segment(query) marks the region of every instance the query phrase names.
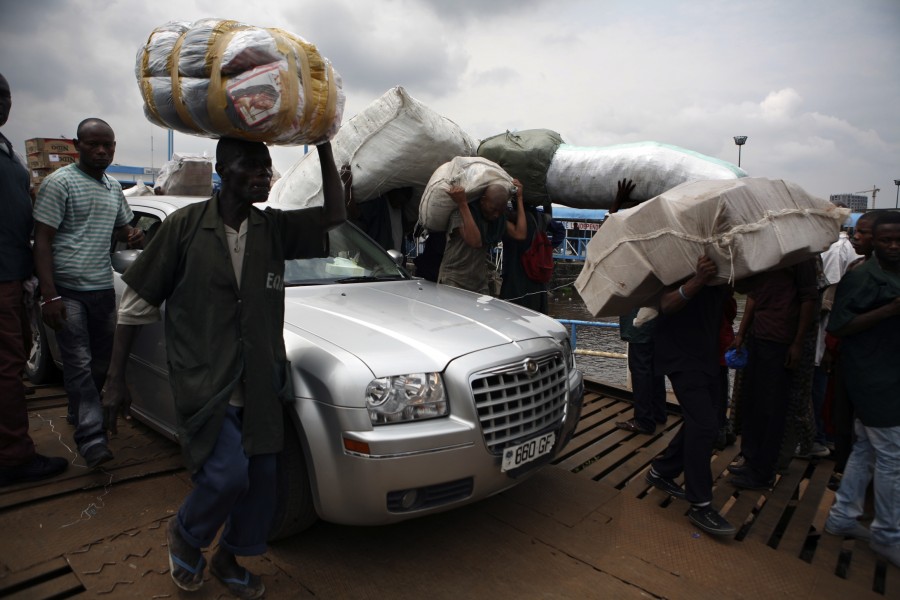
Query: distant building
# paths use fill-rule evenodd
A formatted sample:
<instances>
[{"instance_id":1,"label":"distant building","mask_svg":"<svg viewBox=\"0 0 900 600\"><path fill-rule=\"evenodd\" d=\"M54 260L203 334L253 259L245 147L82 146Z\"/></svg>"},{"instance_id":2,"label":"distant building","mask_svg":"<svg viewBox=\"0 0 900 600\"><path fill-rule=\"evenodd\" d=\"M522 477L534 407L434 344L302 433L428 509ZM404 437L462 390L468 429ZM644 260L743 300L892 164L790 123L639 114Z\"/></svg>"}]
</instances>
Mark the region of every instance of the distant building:
<instances>
[{"instance_id":1,"label":"distant building","mask_svg":"<svg viewBox=\"0 0 900 600\"><path fill-rule=\"evenodd\" d=\"M851 194L834 194L829 197L832 204L841 204L851 209L852 212L865 212L868 208L868 197L863 195Z\"/></svg>"}]
</instances>

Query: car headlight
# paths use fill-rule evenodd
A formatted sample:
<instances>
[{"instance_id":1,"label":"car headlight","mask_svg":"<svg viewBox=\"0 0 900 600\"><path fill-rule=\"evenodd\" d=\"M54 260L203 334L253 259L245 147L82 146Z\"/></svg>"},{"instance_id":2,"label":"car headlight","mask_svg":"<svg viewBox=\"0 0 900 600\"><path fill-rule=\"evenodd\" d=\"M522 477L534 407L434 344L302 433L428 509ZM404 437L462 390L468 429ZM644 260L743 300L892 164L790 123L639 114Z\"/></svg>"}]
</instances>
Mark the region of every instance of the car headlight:
<instances>
[{"instance_id":1,"label":"car headlight","mask_svg":"<svg viewBox=\"0 0 900 600\"><path fill-rule=\"evenodd\" d=\"M570 340L566 338L562 342L564 358L569 371L576 369L575 354L571 346Z\"/></svg>"},{"instance_id":2,"label":"car headlight","mask_svg":"<svg viewBox=\"0 0 900 600\"><path fill-rule=\"evenodd\" d=\"M371 421L374 425L394 423L434 418L448 415L449 411L445 391L440 373L413 373L409 374L374 379L368 385L366 391L366 405Z\"/></svg>"}]
</instances>

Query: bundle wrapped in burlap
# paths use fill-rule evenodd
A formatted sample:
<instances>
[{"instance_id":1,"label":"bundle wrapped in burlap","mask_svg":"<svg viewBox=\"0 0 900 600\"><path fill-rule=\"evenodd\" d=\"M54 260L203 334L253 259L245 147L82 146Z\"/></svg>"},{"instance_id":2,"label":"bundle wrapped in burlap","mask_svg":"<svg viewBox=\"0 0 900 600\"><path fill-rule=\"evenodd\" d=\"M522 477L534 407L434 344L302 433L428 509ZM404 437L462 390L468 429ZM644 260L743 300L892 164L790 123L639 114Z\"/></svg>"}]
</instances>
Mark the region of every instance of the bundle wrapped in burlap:
<instances>
[{"instance_id":1,"label":"bundle wrapped in burlap","mask_svg":"<svg viewBox=\"0 0 900 600\"><path fill-rule=\"evenodd\" d=\"M468 202L480 199L487 187L494 184L501 185L509 190L510 198L514 198L516 191L511 177L499 165L481 157L456 157L441 166L434 172L427 185L419 206L419 221L430 231L446 231L452 211L458 207L449 194L449 190L453 185L464 188Z\"/></svg>"},{"instance_id":2,"label":"bundle wrapped in burlap","mask_svg":"<svg viewBox=\"0 0 900 600\"><path fill-rule=\"evenodd\" d=\"M656 305L663 288L693 275L699 256L706 254L717 264L718 274L714 284L739 280L755 274L792 265L826 250L837 239L839 228L850 212L809 194L791 182L761 178L687 182L635 207L612 214L588 244L585 264L574 284L588 310L596 316L612 316L625 314L637 307Z\"/></svg>"},{"instance_id":3,"label":"bundle wrapped in burlap","mask_svg":"<svg viewBox=\"0 0 900 600\"><path fill-rule=\"evenodd\" d=\"M260 28L229 20L205 19L192 23L172 21L155 29L137 52L135 72L144 102L145 116L155 124L190 134L216 138L225 136L282 145L297 145L322 142L333 137L340 127L344 104L340 77L326 58L320 55L315 46L297 35L275 28Z\"/></svg>"}]
</instances>

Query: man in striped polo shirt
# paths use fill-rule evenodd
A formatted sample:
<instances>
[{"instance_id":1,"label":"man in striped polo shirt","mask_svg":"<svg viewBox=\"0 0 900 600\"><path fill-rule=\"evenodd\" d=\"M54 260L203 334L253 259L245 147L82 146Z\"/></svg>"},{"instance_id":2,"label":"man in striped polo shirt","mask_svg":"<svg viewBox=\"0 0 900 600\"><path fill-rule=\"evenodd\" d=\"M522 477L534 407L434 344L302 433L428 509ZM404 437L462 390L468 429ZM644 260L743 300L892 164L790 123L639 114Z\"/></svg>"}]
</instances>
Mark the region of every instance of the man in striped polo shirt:
<instances>
[{"instance_id":1,"label":"man in striped polo shirt","mask_svg":"<svg viewBox=\"0 0 900 600\"><path fill-rule=\"evenodd\" d=\"M42 296L41 305L43 322L55 330L63 367L64 384L69 399L68 420L76 425L74 440L89 469L113 459L104 427L100 393L109 363L116 320L116 304L110 255L111 236L129 243L129 247L142 247L144 233L130 226L133 216L118 181L105 175L105 170L112 162L116 144L113 130L105 121L91 117L79 123L75 141L80 161L51 173L42 183L34 207L35 230L34 259Z\"/></svg>"}]
</instances>

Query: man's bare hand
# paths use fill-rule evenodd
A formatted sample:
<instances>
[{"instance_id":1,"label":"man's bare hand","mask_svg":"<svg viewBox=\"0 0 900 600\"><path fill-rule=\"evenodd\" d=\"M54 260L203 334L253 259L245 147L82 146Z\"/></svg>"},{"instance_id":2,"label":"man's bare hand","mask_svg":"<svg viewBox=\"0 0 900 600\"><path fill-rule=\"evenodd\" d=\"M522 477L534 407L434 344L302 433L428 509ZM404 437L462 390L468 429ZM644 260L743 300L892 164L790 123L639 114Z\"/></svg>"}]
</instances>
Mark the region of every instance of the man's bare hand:
<instances>
[{"instance_id":1,"label":"man's bare hand","mask_svg":"<svg viewBox=\"0 0 900 600\"><path fill-rule=\"evenodd\" d=\"M716 277L718 270L715 262L706 255L701 255L698 260L695 278L704 285Z\"/></svg>"},{"instance_id":2,"label":"man's bare hand","mask_svg":"<svg viewBox=\"0 0 900 600\"><path fill-rule=\"evenodd\" d=\"M130 419L130 410L131 400L124 382L114 378L108 378L101 393L104 415L104 428L112 434L117 434L117 420L120 415L126 419Z\"/></svg>"},{"instance_id":3,"label":"man's bare hand","mask_svg":"<svg viewBox=\"0 0 900 600\"><path fill-rule=\"evenodd\" d=\"M636 184L630 179L624 178L617 182L617 190L616 201L620 204L629 200L632 193L636 186Z\"/></svg>"},{"instance_id":4,"label":"man's bare hand","mask_svg":"<svg viewBox=\"0 0 900 600\"><path fill-rule=\"evenodd\" d=\"M143 249L145 240L145 235L143 229L137 228L132 228L129 233L127 239L127 244L128 248L133 249Z\"/></svg>"},{"instance_id":5,"label":"man's bare hand","mask_svg":"<svg viewBox=\"0 0 900 600\"><path fill-rule=\"evenodd\" d=\"M517 200L521 200L523 197L524 187L520 180L514 178L512 182L516 189Z\"/></svg>"},{"instance_id":6,"label":"man's bare hand","mask_svg":"<svg viewBox=\"0 0 900 600\"><path fill-rule=\"evenodd\" d=\"M57 332L62 329L67 319L66 308L64 302L60 299L46 302L41 306L42 318L45 324Z\"/></svg>"},{"instance_id":7,"label":"man's bare hand","mask_svg":"<svg viewBox=\"0 0 900 600\"><path fill-rule=\"evenodd\" d=\"M467 198L465 190L463 187L456 185L452 185L448 190L448 194L455 203L459 206L467 203Z\"/></svg>"}]
</instances>

